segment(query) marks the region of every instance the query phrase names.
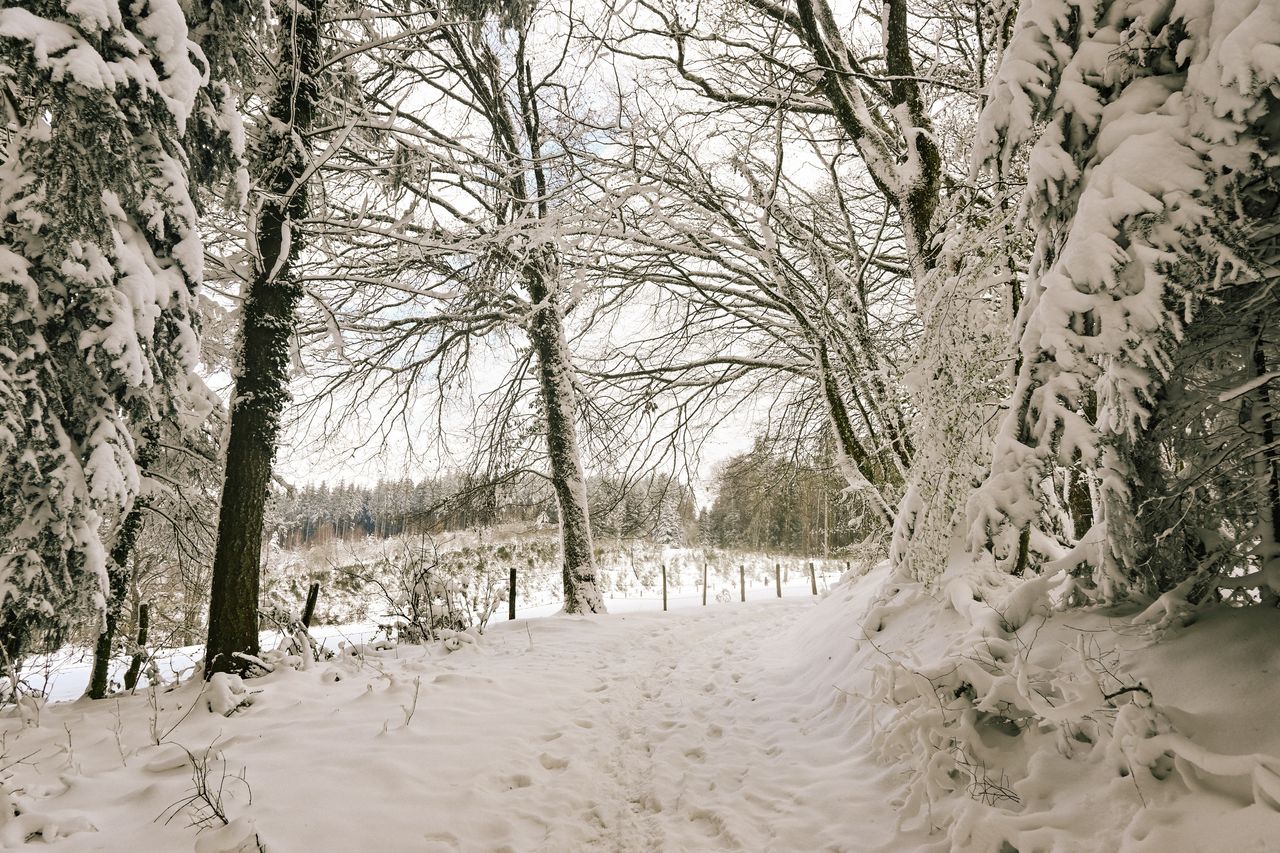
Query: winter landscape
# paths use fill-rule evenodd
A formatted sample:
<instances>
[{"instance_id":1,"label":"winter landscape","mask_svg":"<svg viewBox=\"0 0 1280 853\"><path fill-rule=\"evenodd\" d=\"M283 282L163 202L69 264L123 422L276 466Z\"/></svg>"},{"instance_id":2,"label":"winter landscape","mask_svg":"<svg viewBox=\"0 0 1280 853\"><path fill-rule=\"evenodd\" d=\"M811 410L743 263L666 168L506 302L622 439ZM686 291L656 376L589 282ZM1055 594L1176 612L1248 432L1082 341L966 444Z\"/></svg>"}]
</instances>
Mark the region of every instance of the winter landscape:
<instances>
[{"instance_id":1,"label":"winter landscape","mask_svg":"<svg viewBox=\"0 0 1280 853\"><path fill-rule=\"evenodd\" d=\"M1280 1L1244 0L2 0L0 31L0 849L219 853L411 851L841 851L865 853L1276 853L1280 835Z\"/></svg>"}]
</instances>

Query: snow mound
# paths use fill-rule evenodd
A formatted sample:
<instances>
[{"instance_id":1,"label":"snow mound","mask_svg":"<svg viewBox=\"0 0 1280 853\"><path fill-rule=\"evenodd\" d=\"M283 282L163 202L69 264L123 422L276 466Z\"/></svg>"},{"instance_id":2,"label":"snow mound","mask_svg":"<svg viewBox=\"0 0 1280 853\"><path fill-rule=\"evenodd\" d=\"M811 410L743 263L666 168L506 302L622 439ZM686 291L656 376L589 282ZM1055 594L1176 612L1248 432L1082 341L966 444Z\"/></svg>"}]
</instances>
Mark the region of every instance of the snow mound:
<instances>
[{"instance_id":1,"label":"snow mound","mask_svg":"<svg viewBox=\"0 0 1280 853\"><path fill-rule=\"evenodd\" d=\"M1069 588L1060 575L1018 580L980 565L955 565L940 579L941 592L895 576L884 564L865 577L848 579L833 590L801 629L815 653L807 682L838 684L847 700L833 700L831 710L875 731L874 748L881 761L909 769L900 801L900 827L933 830L938 851L1043 853L1271 850L1279 833L1280 733L1273 724L1280 680L1257 678L1280 667L1280 612L1223 608L1177 625L1150 625L1119 609L1059 610L1060 598Z\"/></svg>"}]
</instances>

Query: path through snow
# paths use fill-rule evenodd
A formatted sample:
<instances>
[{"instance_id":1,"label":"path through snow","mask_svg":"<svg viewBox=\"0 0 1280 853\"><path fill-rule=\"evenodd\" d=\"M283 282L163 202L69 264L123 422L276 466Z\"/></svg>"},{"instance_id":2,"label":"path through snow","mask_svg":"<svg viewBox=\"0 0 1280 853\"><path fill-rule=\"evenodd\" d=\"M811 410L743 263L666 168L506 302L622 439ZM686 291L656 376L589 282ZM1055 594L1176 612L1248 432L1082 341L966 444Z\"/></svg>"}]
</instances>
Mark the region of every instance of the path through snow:
<instances>
[{"instance_id":1,"label":"path through snow","mask_svg":"<svg viewBox=\"0 0 1280 853\"><path fill-rule=\"evenodd\" d=\"M814 604L785 600L714 606L679 612L525 620L494 625L480 644L452 653L412 646L248 682L256 701L227 719L198 708L168 738L196 752L216 742L231 773L243 772L253 792L252 806L236 783L229 784L232 814L250 815L270 851L555 851L596 850L905 851L915 846L896 834L889 772L867 756L868 735L841 706L838 684L799 683L815 650L798 625ZM192 787L190 769L154 759L170 747L147 746L146 701L138 697L120 701L120 727L111 703L52 706L39 731L17 734L8 719L9 750L43 750L22 775L57 779L27 808L88 817L98 831L77 833L58 843L61 850L189 850L195 835L182 816L161 828L151 821ZM162 696L161 723L179 720L200 689L195 685ZM72 742L70 758L57 743Z\"/></svg>"}]
</instances>

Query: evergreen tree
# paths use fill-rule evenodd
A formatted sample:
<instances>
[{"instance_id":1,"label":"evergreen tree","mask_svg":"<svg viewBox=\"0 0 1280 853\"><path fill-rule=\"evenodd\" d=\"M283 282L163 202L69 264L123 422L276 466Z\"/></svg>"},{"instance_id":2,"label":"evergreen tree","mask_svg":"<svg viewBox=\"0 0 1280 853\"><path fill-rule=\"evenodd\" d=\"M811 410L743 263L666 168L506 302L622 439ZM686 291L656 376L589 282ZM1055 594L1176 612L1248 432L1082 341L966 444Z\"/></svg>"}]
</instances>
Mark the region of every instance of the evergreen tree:
<instances>
[{"instance_id":1,"label":"evergreen tree","mask_svg":"<svg viewBox=\"0 0 1280 853\"><path fill-rule=\"evenodd\" d=\"M1280 170L1275 118L1280 72L1269 39L1277 24L1273 6L1163 0L1034 0L1024 4L982 122L982 156L1003 170L1024 155L1029 163L1024 212L1035 239L1019 321L1019 369L1009 408L997 435L990 477L970 502L973 546L992 549L1016 571L1033 560L1059 556L1055 567L1070 570L1079 594L1103 599L1168 589L1196 569L1224 531L1242 548L1268 560L1274 482L1274 409L1267 391L1273 358L1276 291L1273 207ZM1064 543L1074 547L1064 556L1055 554L1060 471L1082 468L1094 495L1091 527ZM1255 458L1263 460L1244 476L1257 484L1257 500L1233 513L1221 486ZM1238 443L1214 437L1213 423L1231 420L1222 403L1232 399L1252 404L1236 415ZM1280 580L1271 572L1250 582L1277 590ZM1225 304L1237 313L1224 324L1219 308ZM1218 531L1197 530L1197 517Z\"/></svg>"},{"instance_id":2,"label":"evergreen tree","mask_svg":"<svg viewBox=\"0 0 1280 853\"><path fill-rule=\"evenodd\" d=\"M0 87L6 112L0 151L0 486L0 644L11 658L38 632L58 633L78 618L101 618L109 599L108 550L129 536L127 520L143 486L136 457L157 424L201 413L209 401L193 371L197 360L194 291L202 276L202 251L182 144L205 71L194 60L178 0L150 0L125 5L38 1L0 10Z\"/></svg>"}]
</instances>

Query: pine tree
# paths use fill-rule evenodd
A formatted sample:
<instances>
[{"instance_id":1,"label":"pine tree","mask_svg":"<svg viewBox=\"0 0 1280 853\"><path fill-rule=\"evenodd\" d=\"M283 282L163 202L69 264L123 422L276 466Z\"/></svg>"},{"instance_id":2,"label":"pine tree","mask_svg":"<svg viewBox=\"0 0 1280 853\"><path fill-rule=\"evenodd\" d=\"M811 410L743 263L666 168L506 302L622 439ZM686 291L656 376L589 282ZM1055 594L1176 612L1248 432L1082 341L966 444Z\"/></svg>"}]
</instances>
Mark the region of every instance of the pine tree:
<instances>
[{"instance_id":1,"label":"pine tree","mask_svg":"<svg viewBox=\"0 0 1280 853\"><path fill-rule=\"evenodd\" d=\"M0 9L0 91L6 111L0 154L0 505L0 644L11 658L39 633L55 637L76 619L100 619L108 601L107 552L143 488L136 457L152 426L195 413L209 401L193 371L197 358L193 293L202 276L202 250L181 142L196 104L203 72L192 59L183 15L177 0L152 0L131 4L75 4L38 0L17 8Z\"/></svg>"}]
</instances>

